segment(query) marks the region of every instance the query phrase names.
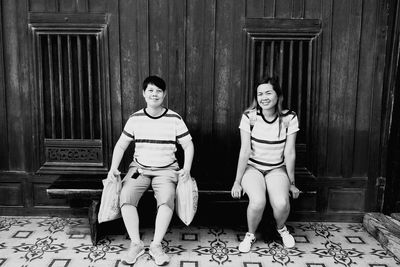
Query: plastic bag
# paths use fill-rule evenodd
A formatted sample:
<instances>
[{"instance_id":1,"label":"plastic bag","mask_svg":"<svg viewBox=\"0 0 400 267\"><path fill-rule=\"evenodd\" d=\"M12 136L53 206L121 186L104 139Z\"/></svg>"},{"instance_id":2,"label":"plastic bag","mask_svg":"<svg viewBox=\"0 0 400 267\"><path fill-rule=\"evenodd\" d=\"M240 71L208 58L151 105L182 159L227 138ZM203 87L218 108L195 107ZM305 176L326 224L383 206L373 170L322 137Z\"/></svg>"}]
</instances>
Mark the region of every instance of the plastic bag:
<instances>
[{"instance_id":1,"label":"plastic bag","mask_svg":"<svg viewBox=\"0 0 400 267\"><path fill-rule=\"evenodd\" d=\"M120 176L117 176L117 181L111 181L107 179L102 180L103 185L103 189L102 193L100 206L98 216L98 222L100 223L109 221L117 219L121 217L121 213L119 203L119 198L122 186L122 182Z\"/></svg>"},{"instance_id":2,"label":"plastic bag","mask_svg":"<svg viewBox=\"0 0 400 267\"><path fill-rule=\"evenodd\" d=\"M192 221L194 217L197 210L198 200L198 191L197 184L193 177L185 181L179 180L176 188L176 192L175 209L178 216L182 221L184 223L188 226Z\"/></svg>"}]
</instances>

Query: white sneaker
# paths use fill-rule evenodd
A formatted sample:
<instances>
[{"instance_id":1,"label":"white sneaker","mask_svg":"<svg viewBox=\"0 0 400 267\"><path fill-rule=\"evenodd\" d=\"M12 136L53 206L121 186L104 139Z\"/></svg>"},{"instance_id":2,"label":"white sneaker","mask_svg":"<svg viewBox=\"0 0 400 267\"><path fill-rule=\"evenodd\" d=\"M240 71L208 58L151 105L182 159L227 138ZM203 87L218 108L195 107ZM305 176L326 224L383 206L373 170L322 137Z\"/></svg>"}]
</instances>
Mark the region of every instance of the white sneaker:
<instances>
[{"instance_id":1,"label":"white sneaker","mask_svg":"<svg viewBox=\"0 0 400 267\"><path fill-rule=\"evenodd\" d=\"M255 243L256 239L254 234L252 233L247 232L244 238L241 243L240 243L238 248L240 252L245 253L249 252L251 248L251 246Z\"/></svg>"},{"instance_id":2,"label":"white sneaker","mask_svg":"<svg viewBox=\"0 0 400 267\"><path fill-rule=\"evenodd\" d=\"M281 237L283 242L284 247L291 248L293 248L295 246L295 242L294 238L289 232L286 227L285 225L282 229L279 229L277 230Z\"/></svg>"},{"instance_id":3,"label":"white sneaker","mask_svg":"<svg viewBox=\"0 0 400 267\"><path fill-rule=\"evenodd\" d=\"M156 265L161 266L168 264L170 260L169 256L165 253L163 249L161 244L155 244L151 243L149 250L150 257L151 256L154 260Z\"/></svg>"},{"instance_id":4,"label":"white sneaker","mask_svg":"<svg viewBox=\"0 0 400 267\"><path fill-rule=\"evenodd\" d=\"M142 241L138 242L140 243L136 243L132 242L130 247L124 258L122 259L122 263L126 265L131 265L135 263L140 256L144 254L145 250L144 249L144 245Z\"/></svg>"}]
</instances>

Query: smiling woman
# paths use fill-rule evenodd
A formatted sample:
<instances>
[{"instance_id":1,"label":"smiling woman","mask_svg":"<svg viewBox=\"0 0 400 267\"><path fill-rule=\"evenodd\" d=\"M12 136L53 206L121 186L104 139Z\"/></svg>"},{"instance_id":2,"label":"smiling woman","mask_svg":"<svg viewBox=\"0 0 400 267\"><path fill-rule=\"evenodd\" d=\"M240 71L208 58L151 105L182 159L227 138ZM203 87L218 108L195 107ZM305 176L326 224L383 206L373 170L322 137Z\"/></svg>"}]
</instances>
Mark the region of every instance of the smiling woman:
<instances>
[{"instance_id":1,"label":"smiling woman","mask_svg":"<svg viewBox=\"0 0 400 267\"><path fill-rule=\"evenodd\" d=\"M164 90L159 87L153 84L148 84L146 88L143 92L143 95L147 104L147 106L146 111L151 115L156 117L162 114L165 110L165 108L161 106L166 95L165 88L165 83L164 86Z\"/></svg>"},{"instance_id":2,"label":"smiling woman","mask_svg":"<svg viewBox=\"0 0 400 267\"><path fill-rule=\"evenodd\" d=\"M120 173L118 168L124 153L131 142L135 141L135 149L132 162L124 181L120 196L120 206L123 219L130 238L132 242L129 250L122 261L125 264L134 264L144 252L144 246L139 233L139 216L137 210L138 203L144 193L151 184L157 203L156 225L149 253L158 265L163 265L169 263L169 257L163 250L161 243L168 228L173 214L177 180L186 181L190 178L190 172L192 164L194 149L191 136L182 118L175 112L162 106L166 93L166 86L164 80L156 76L148 76L143 83L143 96L146 102L146 107L132 114L128 120L114 150L112 162L107 179L114 183ZM177 150L176 144L180 144L184 151L184 165L180 170L175 154ZM137 176L132 176L139 168L144 171Z\"/></svg>"},{"instance_id":3,"label":"smiling woman","mask_svg":"<svg viewBox=\"0 0 400 267\"><path fill-rule=\"evenodd\" d=\"M255 240L255 233L262 218L266 202L266 193L268 192L269 199L275 217L277 229L281 236L285 247L294 247L295 241L285 225L290 210L289 193L296 199L299 195L299 190L295 185L294 175L295 163L295 146L296 136L299 129L296 113L282 110L283 94L277 79L273 78L265 78L255 88L253 104L243 115L240 125L241 145L237 170L236 178L231 191L232 197L239 199L244 192L249 196L249 203L247 211L248 231L244 239L239 245L239 251L244 252L249 252Z\"/></svg>"}]
</instances>

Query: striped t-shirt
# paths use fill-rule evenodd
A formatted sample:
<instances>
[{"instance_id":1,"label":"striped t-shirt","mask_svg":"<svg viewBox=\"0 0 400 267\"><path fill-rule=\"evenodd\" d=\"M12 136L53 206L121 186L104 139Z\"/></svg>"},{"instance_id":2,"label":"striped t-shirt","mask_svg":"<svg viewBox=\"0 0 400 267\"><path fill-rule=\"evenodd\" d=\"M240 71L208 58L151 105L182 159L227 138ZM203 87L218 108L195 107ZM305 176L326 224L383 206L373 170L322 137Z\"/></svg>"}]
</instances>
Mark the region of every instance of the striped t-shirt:
<instances>
[{"instance_id":1,"label":"striped t-shirt","mask_svg":"<svg viewBox=\"0 0 400 267\"><path fill-rule=\"evenodd\" d=\"M251 134L251 145L252 149L248 163L250 165L262 171L272 170L281 166L285 165L284 160L284 150L287 136L299 131L299 126L296 112L288 111L282 118L280 134L278 137L279 131L279 121L278 116L272 121L267 121L259 110L257 113L257 117L252 130L250 130L250 123L249 110L243 113L239 128Z\"/></svg>"},{"instance_id":2,"label":"striped t-shirt","mask_svg":"<svg viewBox=\"0 0 400 267\"><path fill-rule=\"evenodd\" d=\"M176 162L175 152L177 151L176 144L184 144L192 139L187 127L181 117L174 111L166 109L164 113L157 117L153 117L148 114L145 109L141 109L130 116L124 128L123 133L135 142L134 160L143 166L148 167L166 167Z\"/></svg>"}]
</instances>

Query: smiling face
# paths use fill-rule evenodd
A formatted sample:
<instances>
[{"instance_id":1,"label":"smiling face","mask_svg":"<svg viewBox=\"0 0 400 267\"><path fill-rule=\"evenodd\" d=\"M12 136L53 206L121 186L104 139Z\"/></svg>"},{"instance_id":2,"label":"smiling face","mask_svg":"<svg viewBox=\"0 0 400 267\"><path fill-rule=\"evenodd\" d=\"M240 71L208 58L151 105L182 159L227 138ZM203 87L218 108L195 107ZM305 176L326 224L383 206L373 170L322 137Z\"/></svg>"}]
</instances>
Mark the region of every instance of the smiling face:
<instances>
[{"instance_id":1,"label":"smiling face","mask_svg":"<svg viewBox=\"0 0 400 267\"><path fill-rule=\"evenodd\" d=\"M143 96L147 104L147 107L153 108L157 108L161 106L166 95L166 92L165 92L154 84L148 84L146 88L143 92Z\"/></svg>"},{"instance_id":2,"label":"smiling face","mask_svg":"<svg viewBox=\"0 0 400 267\"><path fill-rule=\"evenodd\" d=\"M266 83L268 84L260 84L257 88L257 102L261 109L266 110L275 109L276 105L278 101L278 96L277 94L270 83Z\"/></svg>"}]
</instances>

